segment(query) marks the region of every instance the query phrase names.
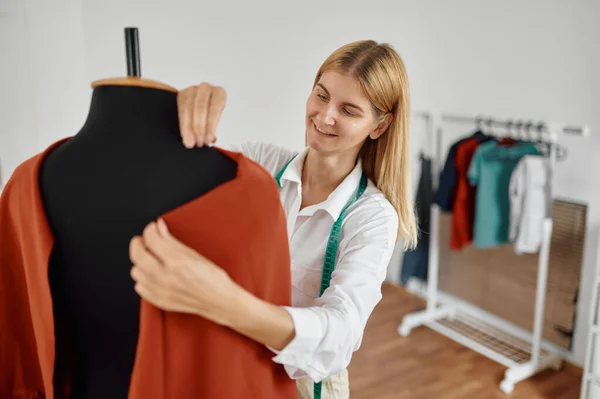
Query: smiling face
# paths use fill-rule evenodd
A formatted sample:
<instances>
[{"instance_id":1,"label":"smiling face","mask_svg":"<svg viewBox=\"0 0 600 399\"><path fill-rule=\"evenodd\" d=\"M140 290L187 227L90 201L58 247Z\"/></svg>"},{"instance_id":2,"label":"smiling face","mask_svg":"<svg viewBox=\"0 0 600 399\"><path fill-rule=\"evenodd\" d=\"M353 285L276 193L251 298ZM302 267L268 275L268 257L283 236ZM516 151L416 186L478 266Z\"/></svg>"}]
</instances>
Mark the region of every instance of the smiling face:
<instances>
[{"instance_id":1,"label":"smiling face","mask_svg":"<svg viewBox=\"0 0 600 399\"><path fill-rule=\"evenodd\" d=\"M356 80L352 76L335 72L325 72L321 77L308 98L306 106L306 129L307 145L317 151L324 153L340 153L349 152L357 155L364 142L367 138L376 139L386 131L391 119L391 115L377 119L371 104Z\"/></svg>"}]
</instances>

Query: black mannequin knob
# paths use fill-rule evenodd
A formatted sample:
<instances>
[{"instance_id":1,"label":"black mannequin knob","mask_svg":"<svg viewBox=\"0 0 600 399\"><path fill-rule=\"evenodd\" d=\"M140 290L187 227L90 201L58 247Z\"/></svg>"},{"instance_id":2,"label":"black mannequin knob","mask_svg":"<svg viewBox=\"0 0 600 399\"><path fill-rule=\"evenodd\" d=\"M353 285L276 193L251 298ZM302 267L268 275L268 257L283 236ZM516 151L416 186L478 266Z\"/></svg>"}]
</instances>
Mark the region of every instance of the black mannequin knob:
<instances>
[{"instance_id":1,"label":"black mannequin knob","mask_svg":"<svg viewBox=\"0 0 600 399\"><path fill-rule=\"evenodd\" d=\"M126 58L127 58L127 76L137 77L141 77L141 65L140 61L139 40L138 29L133 27L126 27L125 30Z\"/></svg>"}]
</instances>

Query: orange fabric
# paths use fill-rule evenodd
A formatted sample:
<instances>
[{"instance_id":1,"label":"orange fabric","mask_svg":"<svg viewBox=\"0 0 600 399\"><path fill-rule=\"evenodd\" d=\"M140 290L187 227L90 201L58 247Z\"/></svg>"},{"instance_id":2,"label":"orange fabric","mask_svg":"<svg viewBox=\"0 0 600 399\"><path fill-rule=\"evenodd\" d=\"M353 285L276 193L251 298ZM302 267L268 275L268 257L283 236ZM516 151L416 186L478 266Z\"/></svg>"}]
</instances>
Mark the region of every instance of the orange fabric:
<instances>
[{"instance_id":1,"label":"orange fabric","mask_svg":"<svg viewBox=\"0 0 600 399\"><path fill-rule=\"evenodd\" d=\"M19 165L7 183L0 200L0 398L31 398L64 399L54 395L52 385L55 354L54 324L50 289L47 275L49 258L54 241L46 219L38 185L38 175L41 162L49 151L68 139L63 139ZM281 365L272 361L273 354L265 346L198 316L162 311L142 299L139 339L128 399L241 398L297 399L296 383L288 377ZM277 305L291 305L290 258L285 218L274 179L261 167L238 153L220 150L238 163L237 177L206 194L162 215L174 235L225 269L232 279L257 296Z\"/></svg>"},{"instance_id":2,"label":"orange fabric","mask_svg":"<svg viewBox=\"0 0 600 399\"><path fill-rule=\"evenodd\" d=\"M480 143L474 138L469 138L459 145L456 152L455 164L457 173L456 191L455 193L456 197L453 206L451 228L450 247L457 250L461 249L471 243L473 239L475 212L475 205L476 187L471 186L468 180L467 174L470 163Z\"/></svg>"}]
</instances>

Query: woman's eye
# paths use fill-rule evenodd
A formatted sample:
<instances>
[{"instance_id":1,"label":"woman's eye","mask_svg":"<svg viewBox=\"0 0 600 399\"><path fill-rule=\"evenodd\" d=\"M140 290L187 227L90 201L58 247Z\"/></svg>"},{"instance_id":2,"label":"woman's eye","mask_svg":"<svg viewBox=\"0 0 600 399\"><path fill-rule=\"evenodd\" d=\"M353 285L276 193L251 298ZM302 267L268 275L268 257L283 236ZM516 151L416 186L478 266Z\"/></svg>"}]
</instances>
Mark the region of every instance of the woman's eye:
<instances>
[{"instance_id":1,"label":"woman's eye","mask_svg":"<svg viewBox=\"0 0 600 399\"><path fill-rule=\"evenodd\" d=\"M343 111L346 115L351 116L353 116L353 114L346 108L344 108Z\"/></svg>"},{"instance_id":2,"label":"woman's eye","mask_svg":"<svg viewBox=\"0 0 600 399\"><path fill-rule=\"evenodd\" d=\"M317 95L322 101L326 101L327 100L326 96L325 96L321 94L317 94Z\"/></svg>"}]
</instances>

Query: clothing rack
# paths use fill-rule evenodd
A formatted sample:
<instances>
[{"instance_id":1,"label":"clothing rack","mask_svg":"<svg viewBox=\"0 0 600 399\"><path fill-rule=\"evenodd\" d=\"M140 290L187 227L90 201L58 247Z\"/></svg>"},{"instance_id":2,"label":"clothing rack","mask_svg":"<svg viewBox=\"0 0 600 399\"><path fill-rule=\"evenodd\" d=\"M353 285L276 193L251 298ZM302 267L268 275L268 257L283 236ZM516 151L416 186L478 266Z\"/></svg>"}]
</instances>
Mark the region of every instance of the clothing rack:
<instances>
[{"instance_id":1,"label":"clothing rack","mask_svg":"<svg viewBox=\"0 0 600 399\"><path fill-rule=\"evenodd\" d=\"M449 114L442 114L441 121L456 122L470 124L480 124L498 128L513 129L524 131L527 129L535 129L545 134L553 134L554 131L558 130L558 133L582 136L589 136L589 128L586 126L580 126L553 124L549 125L542 121L536 122L532 120L516 119L505 119L501 120L481 115L475 117L469 116Z\"/></svg>"},{"instance_id":2,"label":"clothing rack","mask_svg":"<svg viewBox=\"0 0 600 399\"><path fill-rule=\"evenodd\" d=\"M492 326L489 322L482 321L480 316L469 306L464 306L458 303L442 303L439 299L439 226L440 210L438 205L434 203L430 205L430 233L429 262L426 297L427 301L426 309L408 314L404 318L398 329L400 336L408 336L413 328L423 325L427 326L485 356L502 364L508 368L500 385L501 390L507 394L512 392L515 384L548 368L561 369L563 357L558 351L542 349L541 344L548 272L549 255L553 224L550 214L544 219L543 226L542 244L539 253L533 333L525 339L516 336L499 325ZM445 124L450 122L468 124L481 128L491 129L486 134L501 137L509 136L520 140L525 135L537 134L534 140L548 144L547 154L549 173L548 181L551 188L560 140L563 135L589 136L589 128L585 127L514 119L500 119L491 117L444 114L430 114L434 131L433 140L429 143L433 173L433 185L437 188L440 171L441 160L441 141ZM509 354L516 351L527 353L529 360L516 359ZM501 133L494 129L499 128L506 130ZM419 112L418 116L428 115ZM418 291L411 288L409 283L409 290Z\"/></svg>"}]
</instances>

